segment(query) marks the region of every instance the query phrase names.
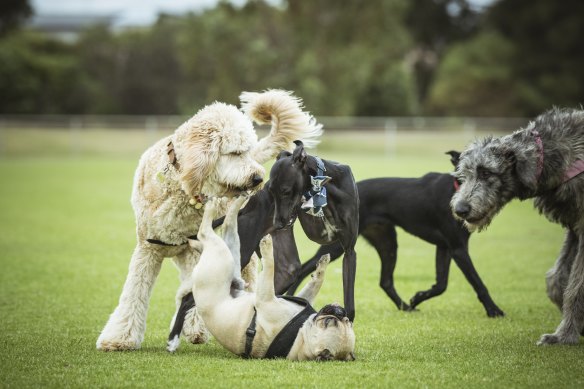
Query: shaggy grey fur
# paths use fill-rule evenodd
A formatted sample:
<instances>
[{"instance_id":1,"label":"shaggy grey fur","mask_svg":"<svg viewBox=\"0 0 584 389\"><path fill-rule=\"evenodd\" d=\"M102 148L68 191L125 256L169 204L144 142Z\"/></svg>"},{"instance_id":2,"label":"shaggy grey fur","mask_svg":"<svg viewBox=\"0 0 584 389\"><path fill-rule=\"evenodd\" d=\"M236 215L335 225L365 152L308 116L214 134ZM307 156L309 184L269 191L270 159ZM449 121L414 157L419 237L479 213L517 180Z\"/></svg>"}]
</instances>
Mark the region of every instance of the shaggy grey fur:
<instances>
[{"instance_id":1,"label":"shaggy grey fur","mask_svg":"<svg viewBox=\"0 0 584 389\"><path fill-rule=\"evenodd\" d=\"M584 174L580 174L565 182L564 174L576 160L584 160L584 110L556 109L541 114L526 127L509 135L498 138L491 137L474 142L462 153L456 176L462 183L460 190L452 197L451 206L456 216L465 221L465 225L471 230L486 228L496 214L513 198L525 199L534 198L536 208L549 219L564 226L567 231L565 241L555 265L546 274L548 296L562 310L562 321L553 334L543 334L537 344L578 344L580 334L584 329Z\"/></svg>"}]
</instances>

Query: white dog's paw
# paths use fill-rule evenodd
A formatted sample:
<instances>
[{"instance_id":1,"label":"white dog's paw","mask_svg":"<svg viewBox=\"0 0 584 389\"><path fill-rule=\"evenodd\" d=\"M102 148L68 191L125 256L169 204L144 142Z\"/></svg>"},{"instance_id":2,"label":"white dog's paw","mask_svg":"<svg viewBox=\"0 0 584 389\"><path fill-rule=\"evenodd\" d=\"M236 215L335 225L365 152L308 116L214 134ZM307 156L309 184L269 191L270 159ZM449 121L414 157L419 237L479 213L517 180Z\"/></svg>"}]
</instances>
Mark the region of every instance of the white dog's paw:
<instances>
[{"instance_id":1,"label":"white dog's paw","mask_svg":"<svg viewBox=\"0 0 584 389\"><path fill-rule=\"evenodd\" d=\"M316 269L315 273L313 273L311 277L314 279L315 278L320 278L324 276L325 271L327 267L330 262L330 254L327 253L319 258Z\"/></svg>"},{"instance_id":2,"label":"white dog's paw","mask_svg":"<svg viewBox=\"0 0 584 389\"><path fill-rule=\"evenodd\" d=\"M167 342L167 351L171 352L169 353L174 353L178 348L180 344L180 337L177 335L175 335L175 337Z\"/></svg>"},{"instance_id":3,"label":"white dog's paw","mask_svg":"<svg viewBox=\"0 0 584 389\"><path fill-rule=\"evenodd\" d=\"M272 238L270 234L266 234L261 240L259 244L260 250L262 257L266 255L271 255L273 252L273 247Z\"/></svg>"},{"instance_id":4,"label":"white dog's paw","mask_svg":"<svg viewBox=\"0 0 584 389\"><path fill-rule=\"evenodd\" d=\"M140 348L142 342L129 338L109 338L104 336L100 336L96 343L96 349L103 351L119 351L136 350Z\"/></svg>"}]
</instances>

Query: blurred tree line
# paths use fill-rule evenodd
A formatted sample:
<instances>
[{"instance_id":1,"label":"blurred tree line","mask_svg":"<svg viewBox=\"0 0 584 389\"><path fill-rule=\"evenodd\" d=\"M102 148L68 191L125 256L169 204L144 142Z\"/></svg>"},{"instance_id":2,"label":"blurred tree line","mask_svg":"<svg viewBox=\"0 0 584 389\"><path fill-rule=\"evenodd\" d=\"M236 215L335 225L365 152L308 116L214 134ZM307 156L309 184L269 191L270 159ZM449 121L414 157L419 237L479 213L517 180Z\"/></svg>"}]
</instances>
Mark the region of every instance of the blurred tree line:
<instances>
[{"instance_id":1,"label":"blurred tree line","mask_svg":"<svg viewBox=\"0 0 584 389\"><path fill-rule=\"evenodd\" d=\"M486 9L477 11L465 0L287 0L277 7L260 0L250 0L241 8L222 0L215 8L182 16L160 15L155 25L113 33L103 25L84 30L75 43L66 43L16 25L31 12L27 1L5 0L3 5L16 4L12 12L0 8L0 113L135 114L191 114L204 105L216 100L237 104L240 91L280 88L293 90L306 101L308 109L318 115L472 115L486 116L505 115L532 116L553 105L576 106L584 102L584 2L577 0L498 0Z\"/></svg>"}]
</instances>

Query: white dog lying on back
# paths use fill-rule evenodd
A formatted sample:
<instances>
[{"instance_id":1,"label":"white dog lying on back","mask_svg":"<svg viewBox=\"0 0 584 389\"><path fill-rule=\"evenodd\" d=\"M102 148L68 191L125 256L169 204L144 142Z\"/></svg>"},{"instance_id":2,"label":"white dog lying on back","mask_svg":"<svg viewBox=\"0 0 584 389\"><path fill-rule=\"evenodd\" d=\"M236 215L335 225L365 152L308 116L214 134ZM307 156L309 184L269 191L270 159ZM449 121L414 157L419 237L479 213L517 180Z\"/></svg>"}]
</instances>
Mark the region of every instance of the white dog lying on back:
<instances>
[{"instance_id":1,"label":"white dog lying on back","mask_svg":"<svg viewBox=\"0 0 584 389\"><path fill-rule=\"evenodd\" d=\"M225 218L223 239L212 230L212 222L216 215L219 202L215 199L208 202L198 234L198 238L203 247L200 260L193 272L193 294L200 314L207 328L220 344L233 353L250 358L267 358L284 357L291 360L354 360L355 337L351 322L346 316L345 310L337 304L327 305L317 313L310 306L321 287L326 267L330 259L328 255L322 257L311 281L302 289L297 298L290 299L274 296L274 261L271 237L267 235L260 243L263 268L257 280L256 293L244 292L240 269L240 244L237 229L237 214L246 197L241 196L232 201ZM177 335L169 344L169 351L177 350L179 339Z\"/></svg>"}]
</instances>

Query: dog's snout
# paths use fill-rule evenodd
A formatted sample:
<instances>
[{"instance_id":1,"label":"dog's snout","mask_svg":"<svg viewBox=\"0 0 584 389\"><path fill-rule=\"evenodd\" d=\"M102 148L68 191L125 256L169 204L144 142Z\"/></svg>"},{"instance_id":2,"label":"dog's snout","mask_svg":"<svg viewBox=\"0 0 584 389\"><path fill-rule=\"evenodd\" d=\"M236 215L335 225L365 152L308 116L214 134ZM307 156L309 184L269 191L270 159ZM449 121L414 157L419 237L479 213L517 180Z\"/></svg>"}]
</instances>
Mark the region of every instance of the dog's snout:
<instances>
[{"instance_id":1,"label":"dog's snout","mask_svg":"<svg viewBox=\"0 0 584 389\"><path fill-rule=\"evenodd\" d=\"M252 187L256 187L257 186L263 182L263 177L257 174L255 174L251 179L251 185Z\"/></svg>"},{"instance_id":2,"label":"dog's snout","mask_svg":"<svg viewBox=\"0 0 584 389\"><path fill-rule=\"evenodd\" d=\"M465 218L469 215L471 211L471 207L470 204L464 201L460 201L456 203L454 210L457 216L464 219Z\"/></svg>"}]
</instances>

